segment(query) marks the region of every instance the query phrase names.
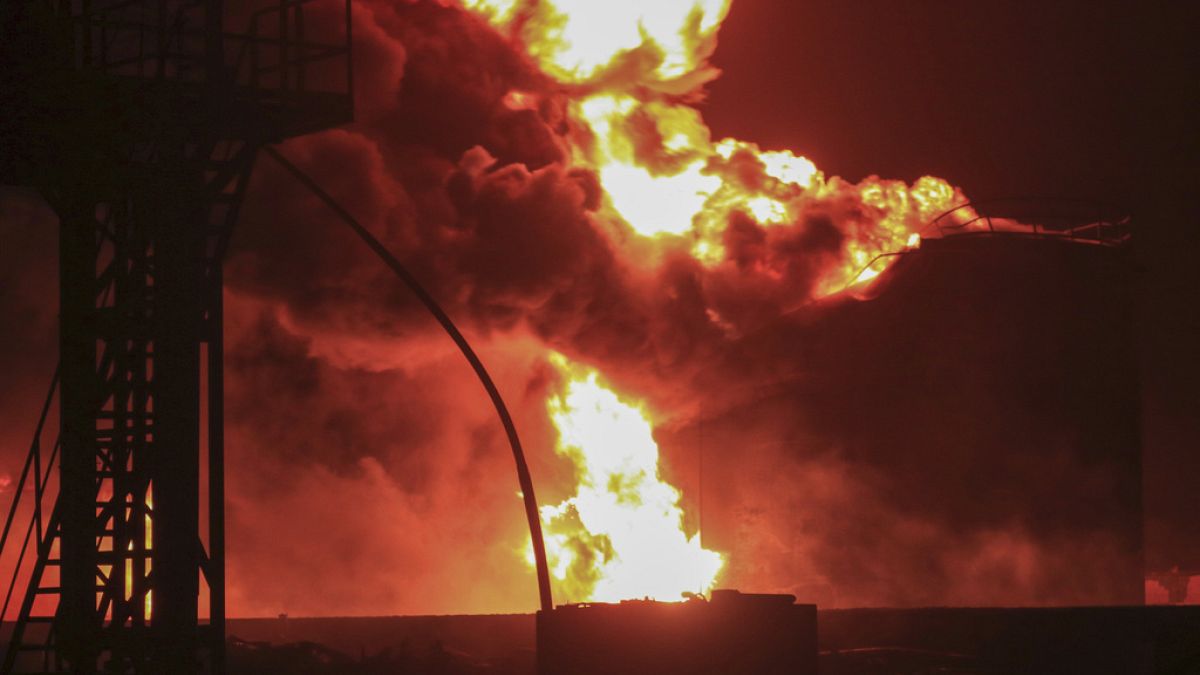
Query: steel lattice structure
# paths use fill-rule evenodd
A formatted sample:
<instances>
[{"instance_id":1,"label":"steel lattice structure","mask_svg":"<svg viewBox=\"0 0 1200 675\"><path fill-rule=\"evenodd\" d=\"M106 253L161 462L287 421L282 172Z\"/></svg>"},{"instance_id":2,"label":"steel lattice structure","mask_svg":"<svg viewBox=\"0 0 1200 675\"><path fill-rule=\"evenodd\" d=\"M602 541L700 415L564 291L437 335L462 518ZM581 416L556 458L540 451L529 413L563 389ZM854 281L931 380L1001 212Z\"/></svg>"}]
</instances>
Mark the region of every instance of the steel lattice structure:
<instances>
[{"instance_id":1,"label":"steel lattice structure","mask_svg":"<svg viewBox=\"0 0 1200 675\"><path fill-rule=\"evenodd\" d=\"M60 299L59 438L47 455L35 440L30 458L35 486L30 528L35 556L3 663L3 672L146 673L221 672L224 658L224 465L222 397L222 259L256 155L261 145L345 123L353 117L349 0L331 22L305 22L305 0L276 0L226 7L218 0L26 0L0 8L3 107L9 119L0 125L0 183L35 186L60 217ZM200 607L201 589L207 587L208 607Z\"/></svg>"}]
</instances>

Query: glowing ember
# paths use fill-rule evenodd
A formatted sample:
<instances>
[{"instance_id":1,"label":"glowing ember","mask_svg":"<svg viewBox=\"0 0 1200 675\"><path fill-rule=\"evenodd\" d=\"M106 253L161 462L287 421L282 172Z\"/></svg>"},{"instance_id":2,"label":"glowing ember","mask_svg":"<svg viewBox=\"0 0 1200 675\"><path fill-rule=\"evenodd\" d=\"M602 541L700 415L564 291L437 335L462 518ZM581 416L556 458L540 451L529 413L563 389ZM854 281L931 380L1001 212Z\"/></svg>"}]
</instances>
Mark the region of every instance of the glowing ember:
<instances>
[{"instance_id":1,"label":"glowing ember","mask_svg":"<svg viewBox=\"0 0 1200 675\"><path fill-rule=\"evenodd\" d=\"M716 46L716 34L729 9L730 0L613 0L460 0L523 48L537 65L572 94L566 108L572 127L567 139L574 165L594 169L607 196L605 215L644 236L685 243L695 258L712 267L729 262L724 237L732 218L738 213L764 228L804 228L804 214L828 208L829 204L853 204L852 213L835 224L841 235L840 250L828 252L828 263L813 285L813 295L822 296L877 276L892 260L879 255L907 248L913 235L935 217L966 200L961 192L939 178L923 177L911 185L872 177L855 186L837 178L827 178L810 160L786 150L764 151L754 144L730 138L714 142L699 112L688 102L718 73L706 63ZM778 260L759 265L766 274L781 280L788 261ZM529 93L515 92L505 102L512 107L532 107Z\"/></svg>"},{"instance_id":2,"label":"glowing ember","mask_svg":"<svg viewBox=\"0 0 1200 675\"><path fill-rule=\"evenodd\" d=\"M560 504L542 506L548 557L560 600L569 602L606 601L645 597L665 601L680 600L684 592L702 593L711 589L724 562L721 554L702 548L698 535L689 536L684 530L680 491L659 477L659 454L646 413L637 405L624 400L600 383L597 372L571 364L561 356L551 358L565 380L562 391L548 399L548 410L559 435L556 451L574 463L578 481L575 494Z\"/></svg>"}]
</instances>

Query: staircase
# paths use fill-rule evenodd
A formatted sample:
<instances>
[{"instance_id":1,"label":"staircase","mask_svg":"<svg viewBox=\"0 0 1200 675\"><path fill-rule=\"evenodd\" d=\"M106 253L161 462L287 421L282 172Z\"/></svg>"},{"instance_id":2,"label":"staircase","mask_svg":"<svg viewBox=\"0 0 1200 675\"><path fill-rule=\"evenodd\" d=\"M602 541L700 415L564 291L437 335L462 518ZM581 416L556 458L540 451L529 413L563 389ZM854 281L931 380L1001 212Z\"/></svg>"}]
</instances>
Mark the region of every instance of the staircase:
<instances>
[{"instance_id":1,"label":"staircase","mask_svg":"<svg viewBox=\"0 0 1200 675\"><path fill-rule=\"evenodd\" d=\"M62 665L55 651L55 611L57 604L52 598L58 593L57 572L61 561L57 556L56 544L59 533L58 511L55 505L46 518L46 502L57 504L52 480L60 448L59 439L55 438L48 456L44 460L42 437L47 431L46 424L57 389L58 376L56 371L45 400L22 472L16 486L0 540L0 563L12 565L13 573L0 610L0 622L12 622L0 672L11 673L17 668L26 673L59 672ZM14 594L20 586L23 573L28 574L25 590L15 621L9 614ZM19 516L28 516L28 523L18 549L14 552L17 542L10 538ZM35 553L30 571L25 572L31 543Z\"/></svg>"}]
</instances>

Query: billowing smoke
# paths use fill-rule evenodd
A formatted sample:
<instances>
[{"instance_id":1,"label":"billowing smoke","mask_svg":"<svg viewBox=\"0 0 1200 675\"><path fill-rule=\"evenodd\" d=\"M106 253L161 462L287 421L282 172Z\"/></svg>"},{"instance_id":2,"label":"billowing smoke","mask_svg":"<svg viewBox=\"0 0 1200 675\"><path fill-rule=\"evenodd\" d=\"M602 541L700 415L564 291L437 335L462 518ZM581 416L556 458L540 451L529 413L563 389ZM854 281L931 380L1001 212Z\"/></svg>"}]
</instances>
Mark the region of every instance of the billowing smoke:
<instances>
[{"instance_id":1,"label":"billowing smoke","mask_svg":"<svg viewBox=\"0 0 1200 675\"><path fill-rule=\"evenodd\" d=\"M821 367L803 347L749 348L784 318L805 325L822 320L812 301L844 283L877 252L901 246L931 212L961 196L933 181L910 187L873 178L859 187L834 178L779 179L750 144L674 152L661 124L701 96L699 85L714 73L701 60L651 92L614 81L654 63L655 53L636 50L585 86L565 86L522 49L519 30L500 30L452 2L363 0L354 4L358 120L348 127L287 142L280 149L375 233L439 299L480 351L517 418L542 502L555 503L571 492L572 468L555 457L546 401L559 376L546 359L552 350L599 370L620 390L645 401L660 425L666 472L682 490L693 519L702 492L694 476L698 443L709 457L734 457L745 473L740 506L728 513L717 547L730 555L725 585L806 593L828 604L1089 601L1085 590L1057 596L1040 585L1038 566L1060 551L1015 523L998 524L985 535L962 536L952 501L941 514L897 510L893 476L857 467L828 428L807 428L815 413L758 402ZM537 605L532 571L524 560L527 533L504 435L469 368L416 301L319 201L265 158L256 170L228 259L227 286L230 613L319 615L526 611ZM635 145L630 153L662 176L700 160L720 181L693 233L646 237L624 220L594 159L598 132L581 129L571 102L608 86L637 97L638 111L623 118ZM19 292L0 295L6 318L32 312L27 334L52 333L51 250L41 264L0 268L23 275ZM3 221L6 231L53 232L28 225L24 201L7 199ZM758 441L703 430L738 426L738 414L751 421ZM38 387L5 385L4 396L15 397ZM760 478L770 505L745 486ZM890 394L903 397L913 384L892 381ZM18 363L13 377L37 380ZM844 379L863 377L844 362ZM769 201L729 195L736 188Z\"/></svg>"}]
</instances>

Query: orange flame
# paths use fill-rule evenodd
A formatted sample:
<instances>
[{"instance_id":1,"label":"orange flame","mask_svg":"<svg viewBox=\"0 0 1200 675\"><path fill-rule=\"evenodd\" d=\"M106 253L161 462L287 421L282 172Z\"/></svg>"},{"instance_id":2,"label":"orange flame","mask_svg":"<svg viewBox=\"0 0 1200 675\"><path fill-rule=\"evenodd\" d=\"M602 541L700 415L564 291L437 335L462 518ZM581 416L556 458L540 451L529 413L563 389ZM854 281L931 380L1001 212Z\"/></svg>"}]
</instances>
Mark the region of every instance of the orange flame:
<instances>
[{"instance_id":1,"label":"orange flame","mask_svg":"<svg viewBox=\"0 0 1200 675\"><path fill-rule=\"evenodd\" d=\"M695 258L712 267L726 262L725 232L734 213L745 215L762 227L802 227L802 214L811 206L836 199L854 201L860 212L854 223L841 223L843 243L815 285L814 295L823 296L878 275L889 261L879 255L915 246L919 229L938 215L965 201L961 192L940 178L925 176L911 185L872 177L857 185L825 176L811 161L788 150L764 151L752 143L734 139L714 141L698 110L689 103L702 86L718 74L708 63L731 0L611 0L459 0L525 49L533 61L571 95L567 110L572 129L566 140L574 164L595 170L607 196L604 214L644 237L684 242ZM509 97L529 107L527 91Z\"/></svg>"},{"instance_id":2,"label":"orange flame","mask_svg":"<svg viewBox=\"0 0 1200 675\"><path fill-rule=\"evenodd\" d=\"M627 76L630 70L637 71L641 80L666 86L692 77L704 67L715 46L715 35L728 10L731 0L608 0L601 2L588 0L461 0L465 7L482 15L493 25L520 42L542 70L561 82L580 84Z\"/></svg>"},{"instance_id":3,"label":"orange flame","mask_svg":"<svg viewBox=\"0 0 1200 675\"><path fill-rule=\"evenodd\" d=\"M711 590L724 561L720 554L702 547L697 534L686 534L680 492L659 476L659 453L648 417L640 405L624 400L600 382L598 374L556 355L550 360L566 380L561 391L550 398L546 405L559 435L556 451L573 462L578 481L575 493L562 503L541 507L548 557L560 598L573 602L650 598L663 601L680 600L684 592L701 593Z\"/></svg>"},{"instance_id":4,"label":"orange flame","mask_svg":"<svg viewBox=\"0 0 1200 675\"><path fill-rule=\"evenodd\" d=\"M153 546L153 521L150 514L153 513L153 490L151 486L147 488L146 501L146 508L147 512L144 518L145 529L144 544L146 550L150 550ZM132 558L126 558L125 563L125 601L132 601L134 592L134 566ZM147 591L144 597L144 614L147 619L151 618L153 603L152 599L153 591ZM148 575L151 568L150 558L145 558L145 570ZM134 551L134 545L131 541L126 550Z\"/></svg>"},{"instance_id":5,"label":"orange flame","mask_svg":"<svg viewBox=\"0 0 1200 675\"><path fill-rule=\"evenodd\" d=\"M812 214L839 212L836 242L806 253L819 262L819 276L812 281L811 294L817 298L878 276L892 259L879 256L919 245L921 227L966 199L961 192L940 178L926 176L911 184L871 177L857 184L825 175L811 160L787 150L764 150L753 143L732 138L714 139L695 104L704 85L719 74L708 62L732 0L443 0L460 4L509 37L558 88L552 92L510 91L503 102L508 108L538 110L544 95L549 105L564 106L568 123L562 141L574 166L595 171L606 195L598 219L653 246L683 248L706 268L745 264L732 255L726 238L732 223L739 222L767 231L806 233ZM679 491L658 476L658 451L646 413L601 384L596 373L554 357L553 361L567 383L547 404L559 435L558 452L574 461L578 482L575 493L563 503L542 508L548 554L560 596L570 601L607 601L643 597L674 601L683 592L710 591L725 560L685 533ZM753 261L753 270L776 283L788 283L791 250Z\"/></svg>"}]
</instances>

